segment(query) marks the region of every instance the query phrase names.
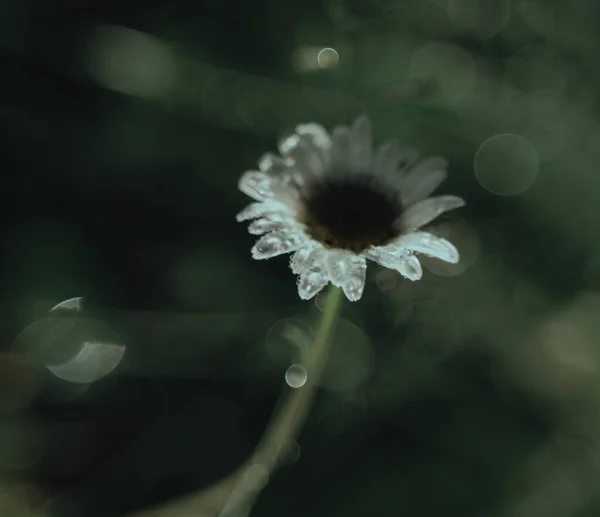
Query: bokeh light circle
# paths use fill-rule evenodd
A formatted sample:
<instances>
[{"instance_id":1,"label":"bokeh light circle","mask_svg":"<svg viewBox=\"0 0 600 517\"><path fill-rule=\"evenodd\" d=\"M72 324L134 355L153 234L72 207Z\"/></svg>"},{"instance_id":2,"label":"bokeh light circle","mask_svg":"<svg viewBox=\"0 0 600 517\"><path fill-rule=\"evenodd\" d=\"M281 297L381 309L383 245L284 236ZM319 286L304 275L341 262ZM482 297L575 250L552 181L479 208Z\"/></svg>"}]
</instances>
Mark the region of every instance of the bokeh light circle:
<instances>
[{"instance_id":1,"label":"bokeh light circle","mask_svg":"<svg viewBox=\"0 0 600 517\"><path fill-rule=\"evenodd\" d=\"M285 376L286 383L293 388L301 388L306 383L307 379L307 369L303 365L299 364L293 364L287 369Z\"/></svg>"},{"instance_id":2,"label":"bokeh light circle","mask_svg":"<svg viewBox=\"0 0 600 517\"><path fill-rule=\"evenodd\" d=\"M32 364L42 367L61 380L77 384L90 384L110 374L120 363L125 353L126 348L123 341L113 328L101 321L90 317L83 310L82 297L65 300L52 308L48 316L37 320L23 330L16 339L14 352L22 354Z\"/></svg>"},{"instance_id":3,"label":"bokeh light circle","mask_svg":"<svg viewBox=\"0 0 600 517\"><path fill-rule=\"evenodd\" d=\"M408 73L410 79L421 81L425 84L430 85L434 94L439 97L441 101L451 105L457 105L468 99L475 87L477 76L476 64L470 53L458 46L446 43L436 42L430 42L419 49L411 56Z\"/></svg>"},{"instance_id":4,"label":"bokeh light circle","mask_svg":"<svg viewBox=\"0 0 600 517\"><path fill-rule=\"evenodd\" d=\"M301 319L297 318L283 318L274 323L268 331L265 340L265 346L267 354L273 362L281 366L288 365L292 362L300 361L308 349L311 341L309 325Z\"/></svg>"},{"instance_id":5,"label":"bokeh light circle","mask_svg":"<svg viewBox=\"0 0 600 517\"><path fill-rule=\"evenodd\" d=\"M476 178L483 188L497 195L508 196L521 194L533 185L538 176L539 170L539 156L535 147L525 138L516 134L499 134L490 138L483 143L475 154L474 163L474 170Z\"/></svg>"},{"instance_id":6,"label":"bokeh light circle","mask_svg":"<svg viewBox=\"0 0 600 517\"><path fill-rule=\"evenodd\" d=\"M368 378L372 372L374 361L371 343L367 335L355 324L342 318L338 321L335 334L332 339L330 355L325 367L322 382L323 387L331 392L342 394L349 393L359 388Z\"/></svg>"},{"instance_id":7,"label":"bokeh light circle","mask_svg":"<svg viewBox=\"0 0 600 517\"><path fill-rule=\"evenodd\" d=\"M448 7L448 17L451 23L457 28L467 33L480 39L487 39L499 33L509 21L511 12L510 0L450 0Z\"/></svg>"},{"instance_id":8,"label":"bokeh light circle","mask_svg":"<svg viewBox=\"0 0 600 517\"><path fill-rule=\"evenodd\" d=\"M339 61L339 54L334 48L327 47L320 50L317 56L317 60L319 67L324 68L322 69L332 68L338 65Z\"/></svg>"},{"instance_id":9,"label":"bokeh light circle","mask_svg":"<svg viewBox=\"0 0 600 517\"><path fill-rule=\"evenodd\" d=\"M86 56L86 64L90 74L99 84L109 89L141 98L160 98L168 94L176 81L177 67L175 58L168 46L158 39L150 35L126 27L107 25L101 25L94 28L88 45L85 50Z\"/></svg>"}]
</instances>

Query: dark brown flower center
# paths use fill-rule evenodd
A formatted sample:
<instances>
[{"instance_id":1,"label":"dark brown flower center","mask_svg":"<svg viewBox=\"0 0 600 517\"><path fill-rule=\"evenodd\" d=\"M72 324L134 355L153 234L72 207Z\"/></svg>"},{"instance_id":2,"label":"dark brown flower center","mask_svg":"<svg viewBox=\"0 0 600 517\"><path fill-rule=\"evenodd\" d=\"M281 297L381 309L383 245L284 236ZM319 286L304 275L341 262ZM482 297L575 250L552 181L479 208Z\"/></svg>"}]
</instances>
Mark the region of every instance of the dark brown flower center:
<instances>
[{"instance_id":1,"label":"dark brown flower center","mask_svg":"<svg viewBox=\"0 0 600 517\"><path fill-rule=\"evenodd\" d=\"M339 174L312 185L305 199L304 208L301 220L308 235L328 247L345 249L357 252L363 251L371 246L385 244L400 234L398 219L402 212L402 205L397 191L389 191L371 175L352 177Z\"/></svg>"}]
</instances>

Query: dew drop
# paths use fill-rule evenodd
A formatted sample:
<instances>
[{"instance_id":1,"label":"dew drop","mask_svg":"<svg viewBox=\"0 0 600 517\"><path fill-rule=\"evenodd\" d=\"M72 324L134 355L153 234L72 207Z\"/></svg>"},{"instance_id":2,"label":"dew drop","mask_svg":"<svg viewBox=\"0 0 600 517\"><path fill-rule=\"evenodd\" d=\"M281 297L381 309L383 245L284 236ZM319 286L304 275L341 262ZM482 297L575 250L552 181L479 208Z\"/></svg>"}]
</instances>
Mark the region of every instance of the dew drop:
<instances>
[{"instance_id":1,"label":"dew drop","mask_svg":"<svg viewBox=\"0 0 600 517\"><path fill-rule=\"evenodd\" d=\"M307 380L307 370L303 365L299 364L292 364L288 369L285 375L285 379L288 385L293 388L298 388L303 387Z\"/></svg>"}]
</instances>

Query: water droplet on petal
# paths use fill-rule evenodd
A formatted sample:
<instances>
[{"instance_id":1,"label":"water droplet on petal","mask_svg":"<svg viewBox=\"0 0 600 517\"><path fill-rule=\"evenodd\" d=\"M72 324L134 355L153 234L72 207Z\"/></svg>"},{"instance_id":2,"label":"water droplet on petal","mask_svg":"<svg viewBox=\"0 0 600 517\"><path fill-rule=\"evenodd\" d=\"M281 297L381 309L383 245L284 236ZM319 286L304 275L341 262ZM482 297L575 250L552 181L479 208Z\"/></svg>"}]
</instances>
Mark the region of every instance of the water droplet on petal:
<instances>
[{"instance_id":1,"label":"water droplet on petal","mask_svg":"<svg viewBox=\"0 0 600 517\"><path fill-rule=\"evenodd\" d=\"M279 145L279 149L282 154L287 154L291 152L295 148L299 145L300 141L300 136L296 134L291 134L293 135L288 136L281 141Z\"/></svg>"},{"instance_id":2,"label":"water droplet on petal","mask_svg":"<svg viewBox=\"0 0 600 517\"><path fill-rule=\"evenodd\" d=\"M260 202L254 202L249 205L236 215L236 220L240 222L260 217L272 212L276 212L278 210L271 204Z\"/></svg>"},{"instance_id":3,"label":"water droplet on petal","mask_svg":"<svg viewBox=\"0 0 600 517\"><path fill-rule=\"evenodd\" d=\"M310 260L309 260L312 250L313 249L305 247L300 249L295 252L291 259L290 264L291 269L294 274L301 274L308 270L310 266Z\"/></svg>"},{"instance_id":4,"label":"water droplet on petal","mask_svg":"<svg viewBox=\"0 0 600 517\"><path fill-rule=\"evenodd\" d=\"M348 279L349 271L349 267L348 258L346 254L342 252L330 252L327 258L327 268L330 280L336 286L340 286Z\"/></svg>"},{"instance_id":5,"label":"water droplet on petal","mask_svg":"<svg viewBox=\"0 0 600 517\"><path fill-rule=\"evenodd\" d=\"M352 257L349 261L349 266L347 274L341 287L349 301L356 301L361 298L364 288L366 277L366 259L360 255L356 257Z\"/></svg>"},{"instance_id":6,"label":"water droplet on petal","mask_svg":"<svg viewBox=\"0 0 600 517\"><path fill-rule=\"evenodd\" d=\"M432 233L447 240L455 246L459 252L460 260L453 263L441 260L435 257L423 256L419 257L423 265L430 271L435 274L442 276L455 276L463 273L471 267L476 261L480 253L480 241L476 229L467 223L459 220L449 220L443 222L431 229Z\"/></svg>"},{"instance_id":7,"label":"water droplet on petal","mask_svg":"<svg viewBox=\"0 0 600 517\"><path fill-rule=\"evenodd\" d=\"M410 256L400 264L398 269L401 274L406 278L412 281L418 281L422 276L422 270L421 265L418 258L414 256Z\"/></svg>"},{"instance_id":8,"label":"water droplet on petal","mask_svg":"<svg viewBox=\"0 0 600 517\"><path fill-rule=\"evenodd\" d=\"M279 255L294 251L301 245L302 241L299 235L294 234L281 231L277 231L268 234L259 239L252 249L252 255L254 259L267 259Z\"/></svg>"},{"instance_id":9,"label":"water droplet on petal","mask_svg":"<svg viewBox=\"0 0 600 517\"><path fill-rule=\"evenodd\" d=\"M242 175L238 183L239 190L251 197L260 201L266 198L272 197L273 195L270 184L270 178L264 173L257 171L248 171Z\"/></svg>"},{"instance_id":10,"label":"water droplet on petal","mask_svg":"<svg viewBox=\"0 0 600 517\"><path fill-rule=\"evenodd\" d=\"M248 228L249 233L255 235L260 235L271 232L288 228L294 224L293 220L289 220L283 217L279 214L272 214L272 215L253 221Z\"/></svg>"},{"instance_id":11,"label":"water droplet on petal","mask_svg":"<svg viewBox=\"0 0 600 517\"><path fill-rule=\"evenodd\" d=\"M327 284L328 280L326 276L322 273L313 271L309 271L300 275L298 281L298 291L301 299L308 300L317 294Z\"/></svg>"}]
</instances>

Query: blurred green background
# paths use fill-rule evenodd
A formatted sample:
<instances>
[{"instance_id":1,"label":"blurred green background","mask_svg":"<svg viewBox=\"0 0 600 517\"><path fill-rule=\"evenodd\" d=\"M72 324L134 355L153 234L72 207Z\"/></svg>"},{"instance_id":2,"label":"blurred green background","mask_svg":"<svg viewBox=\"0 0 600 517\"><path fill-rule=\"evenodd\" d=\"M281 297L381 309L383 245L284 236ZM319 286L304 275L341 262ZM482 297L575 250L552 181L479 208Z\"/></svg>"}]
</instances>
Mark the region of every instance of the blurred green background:
<instances>
[{"instance_id":1,"label":"blurred green background","mask_svg":"<svg viewBox=\"0 0 600 517\"><path fill-rule=\"evenodd\" d=\"M364 297L344 307L325 381L289 466L274 475L253 508L252 516L417 516L588 517L600 513L600 290L598 68L600 5L592 0L389 0L229 1L3 0L0 4L0 136L2 195L0 407L0 517L116 517L197 491L233 471L255 447L285 384L283 375L309 341L322 301L300 302L285 256L264 263L250 259L253 239L233 217L248 201L237 189L237 179L297 123L315 121L332 128L366 112L373 120L376 143L394 137L427 153L450 158L449 178L439 191L465 197L468 206L437 221L432 230L455 241L463 259L454 267L426 259L424 278L415 284L370 263ZM108 343L83 354L82 342Z\"/></svg>"}]
</instances>

